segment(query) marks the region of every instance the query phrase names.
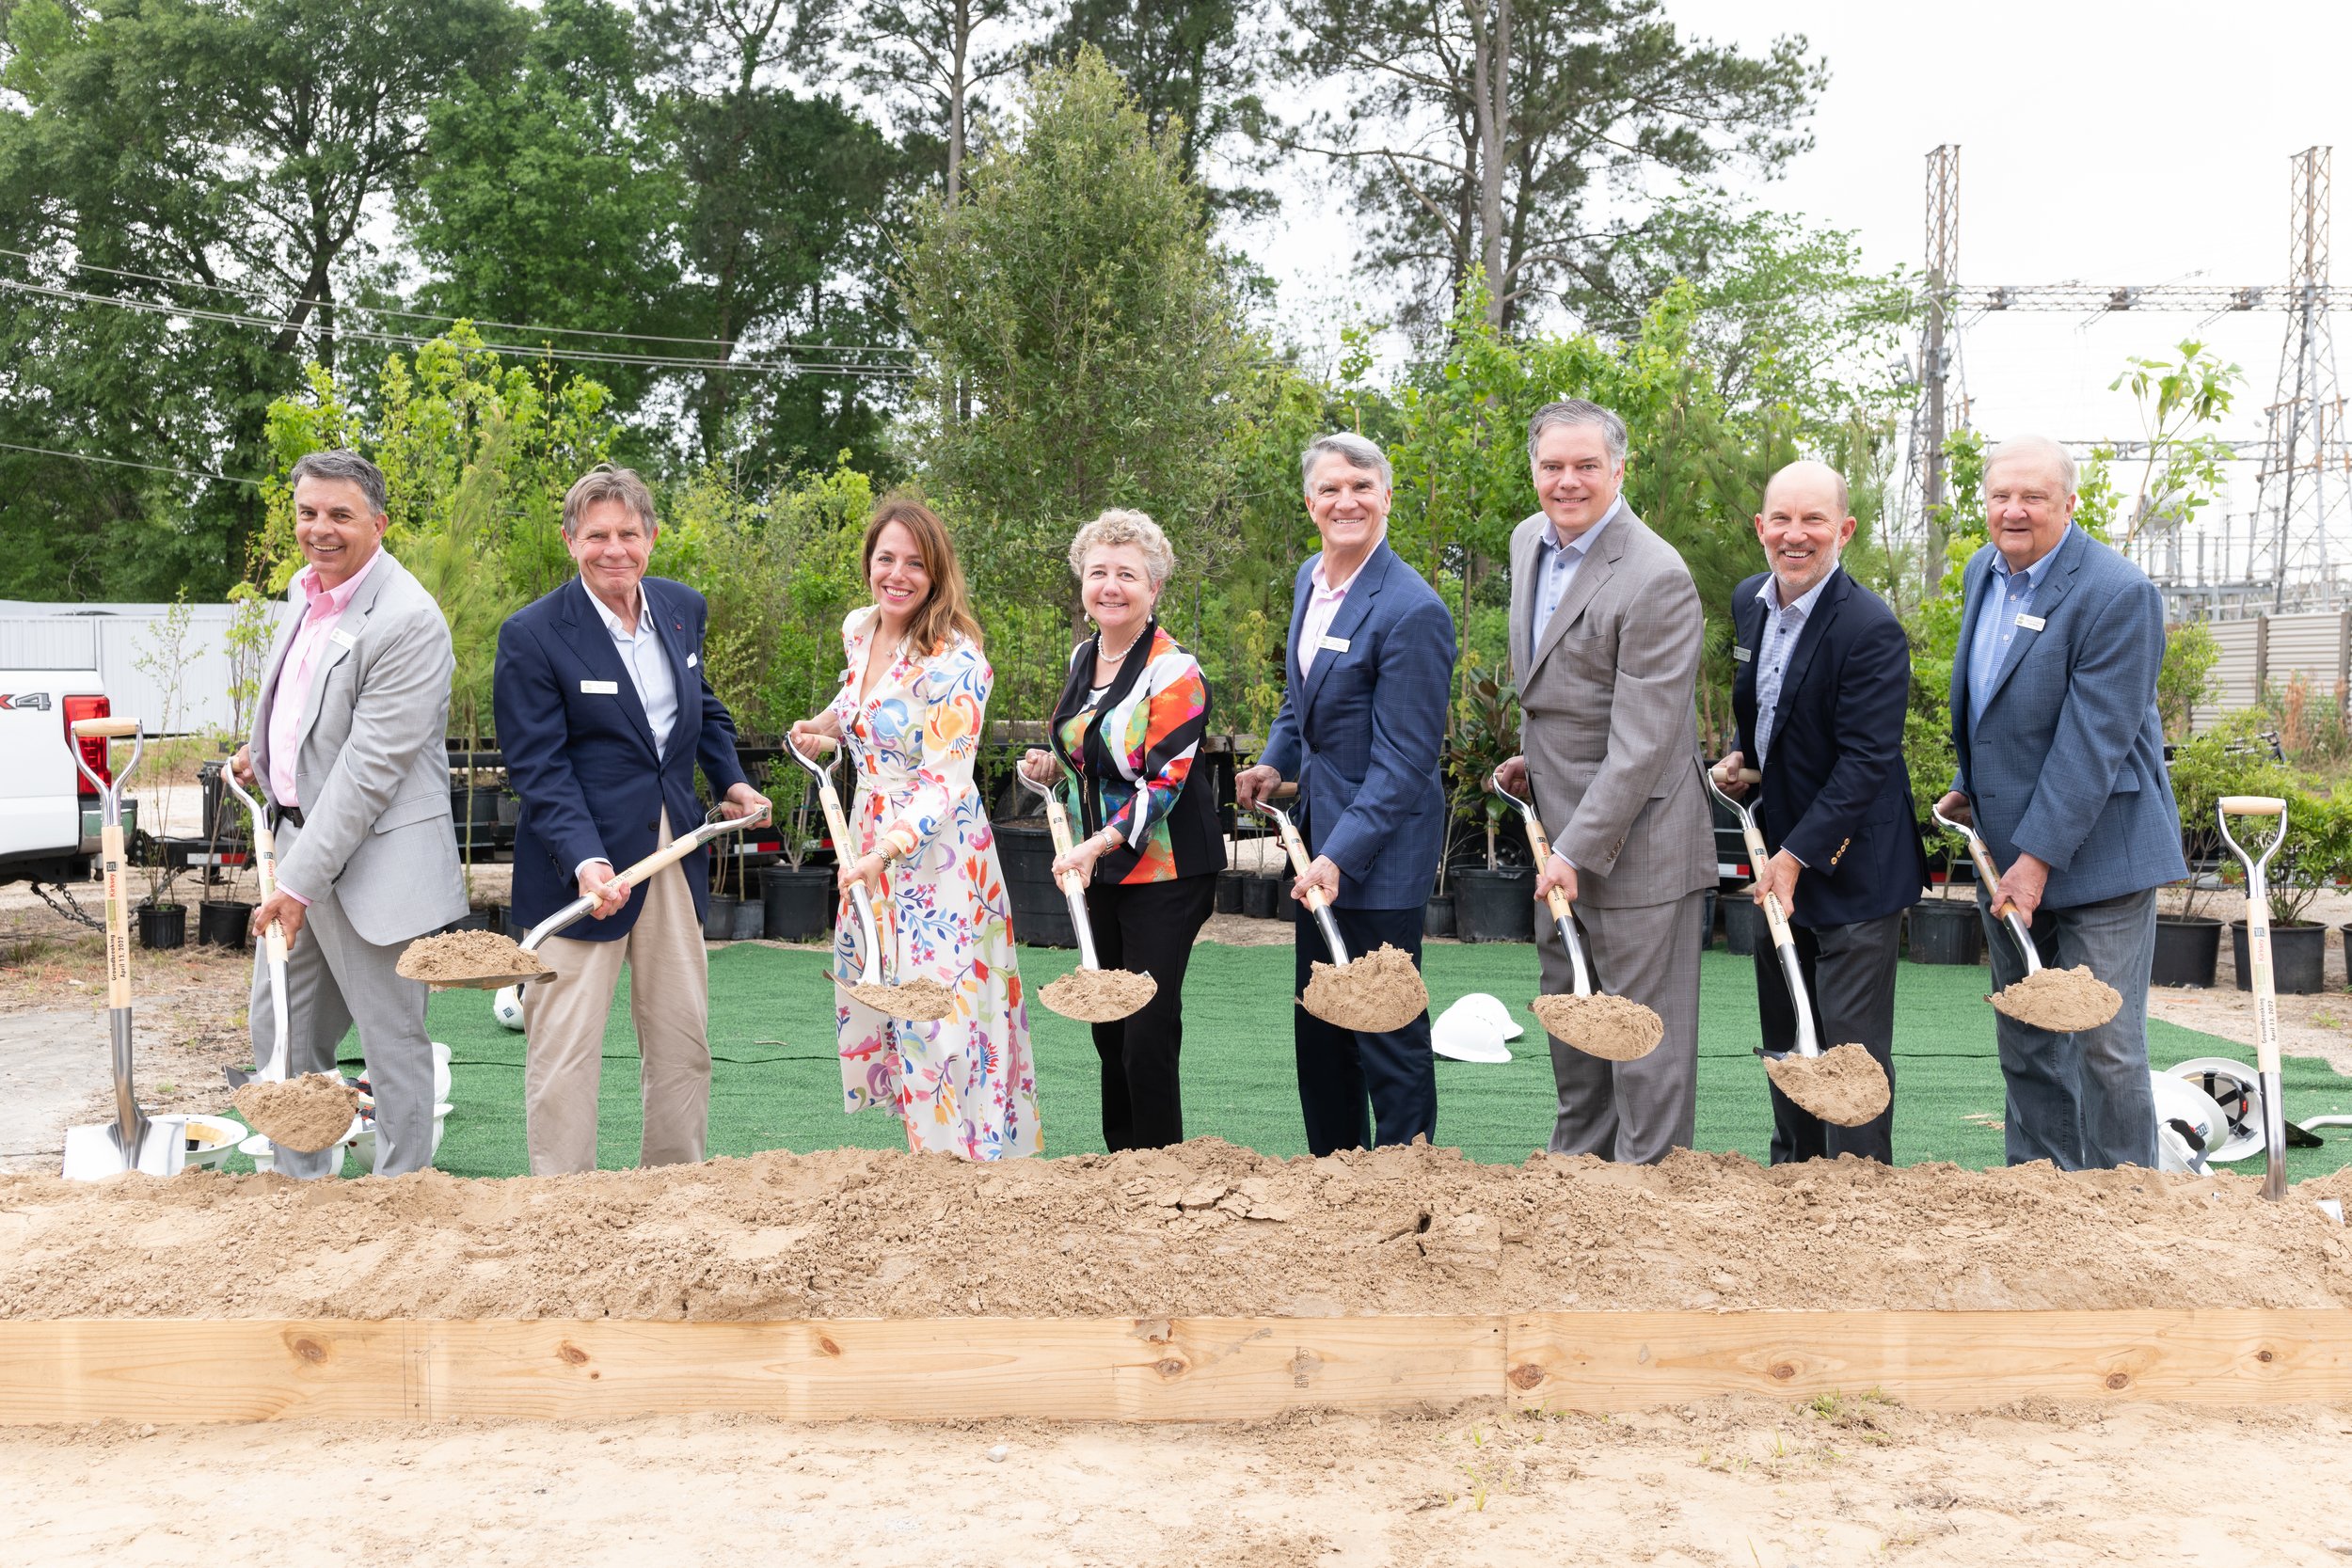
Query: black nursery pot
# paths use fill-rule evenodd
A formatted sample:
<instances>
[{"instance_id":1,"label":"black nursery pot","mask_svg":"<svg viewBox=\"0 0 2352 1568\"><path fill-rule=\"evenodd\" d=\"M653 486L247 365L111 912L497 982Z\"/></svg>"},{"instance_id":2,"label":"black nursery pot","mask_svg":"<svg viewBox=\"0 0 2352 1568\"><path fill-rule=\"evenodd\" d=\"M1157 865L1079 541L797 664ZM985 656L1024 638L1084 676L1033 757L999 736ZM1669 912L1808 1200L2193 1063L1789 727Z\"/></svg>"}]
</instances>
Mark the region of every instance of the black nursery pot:
<instances>
[{"instance_id":1,"label":"black nursery pot","mask_svg":"<svg viewBox=\"0 0 2352 1568\"><path fill-rule=\"evenodd\" d=\"M1532 866L1511 866L1493 869L1470 868L1453 872L1455 893L1455 933L1464 942L1533 942L1534 932L1533 894L1535 873Z\"/></svg>"},{"instance_id":2,"label":"black nursery pot","mask_svg":"<svg viewBox=\"0 0 2352 1568\"><path fill-rule=\"evenodd\" d=\"M1214 891L1214 910L1218 914L1243 914L1245 888L1248 874L1228 868L1218 873Z\"/></svg>"},{"instance_id":3,"label":"black nursery pot","mask_svg":"<svg viewBox=\"0 0 2352 1568\"><path fill-rule=\"evenodd\" d=\"M2270 925L2274 990L2280 994L2314 994L2323 990L2327 927L2314 922ZM2252 984L2247 923L2240 921L2230 923L2238 990L2251 991Z\"/></svg>"},{"instance_id":4,"label":"black nursery pot","mask_svg":"<svg viewBox=\"0 0 2352 1568\"><path fill-rule=\"evenodd\" d=\"M1983 932L1974 899L1924 898L1914 905L1909 913L1909 958L1915 963L1944 965L1973 965L1983 961Z\"/></svg>"},{"instance_id":5,"label":"black nursery pot","mask_svg":"<svg viewBox=\"0 0 2352 1568\"><path fill-rule=\"evenodd\" d=\"M136 910L139 944L144 948L161 950L182 948L185 942L185 906L175 904L155 905L140 905Z\"/></svg>"},{"instance_id":6,"label":"black nursery pot","mask_svg":"<svg viewBox=\"0 0 2352 1568\"><path fill-rule=\"evenodd\" d=\"M2181 986L2207 989L2215 985L2222 921L2211 916L2160 916L2157 921L2154 955L2151 974L2151 984L2160 986Z\"/></svg>"},{"instance_id":7,"label":"black nursery pot","mask_svg":"<svg viewBox=\"0 0 2352 1568\"><path fill-rule=\"evenodd\" d=\"M1040 819L994 822L993 830L999 863L1006 884L1012 933L1023 944L1068 948L1077 944L1066 896L1052 876L1051 867L1055 855L1048 828Z\"/></svg>"},{"instance_id":8,"label":"black nursery pot","mask_svg":"<svg viewBox=\"0 0 2352 1568\"><path fill-rule=\"evenodd\" d=\"M766 935L774 941L818 941L830 931L834 914L834 872L822 867L795 869L774 865L761 874Z\"/></svg>"},{"instance_id":9,"label":"black nursery pot","mask_svg":"<svg viewBox=\"0 0 2352 1568\"><path fill-rule=\"evenodd\" d=\"M734 941L759 941L766 935L766 910L763 896L741 896L737 903L730 937Z\"/></svg>"},{"instance_id":10,"label":"black nursery pot","mask_svg":"<svg viewBox=\"0 0 2352 1568\"><path fill-rule=\"evenodd\" d=\"M199 942L241 951L247 947L249 940L249 924L257 906L249 902L220 900L204 904L199 908Z\"/></svg>"},{"instance_id":11,"label":"black nursery pot","mask_svg":"<svg viewBox=\"0 0 2352 1568\"><path fill-rule=\"evenodd\" d=\"M1761 908L1743 894L1722 900L1726 951L1735 956L1752 956L1761 946L1770 946L1767 923Z\"/></svg>"},{"instance_id":12,"label":"black nursery pot","mask_svg":"<svg viewBox=\"0 0 2352 1568\"><path fill-rule=\"evenodd\" d=\"M1250 918L1270 919L1279 917L1282 879L1277 875L1254 874L1244 878L1242 888L1242 913Z\"/></svg>"},{"instance_id":13,"label":"black nursery pot","mask_svg":"<svg viewBox=\"0 0 2352 1568\"><path fill-rule=\"evenodd\" d=\"M736 896L714 894L709 895L705 918L704 934L707 942L722 942L734 940L736 911L739 901Z\"/></svg>"},{"instance_id":14,"label":"black nursery pot","mask_svg":"<svg viewBox=\"0 0 2352 1568\"><path fill-rule=\"evenodd\" d=\"M1454 894L1432 894L1424 904L1424 937L1451 937L1456 933L1456 905Z\"/></svg>"}]
</instances>

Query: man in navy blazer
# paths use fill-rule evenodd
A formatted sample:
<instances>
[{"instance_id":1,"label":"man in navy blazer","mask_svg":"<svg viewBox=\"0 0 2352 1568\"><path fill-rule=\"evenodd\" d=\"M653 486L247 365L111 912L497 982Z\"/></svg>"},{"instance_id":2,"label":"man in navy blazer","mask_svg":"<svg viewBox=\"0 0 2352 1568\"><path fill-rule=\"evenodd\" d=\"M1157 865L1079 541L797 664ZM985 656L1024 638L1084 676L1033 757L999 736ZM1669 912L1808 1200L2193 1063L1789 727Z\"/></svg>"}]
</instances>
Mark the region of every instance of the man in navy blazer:
<instances>
[{"instance_id":1,"label":"man in navy blazer","mask_svg":"<svg viewBox=\"0 0 2352 1568\"><path fill-rule=\"evenodd\" d=\"M642 1055L643 1164L700 1162L707 1140L710 1060L707 1048L707 975L701 926L707 900L707 850L701 847L646 879L636 898L613 876L702 822L693 781L697 763L731 818L767 809L739 768L732 718L710 688L701 662L707 604L691 588L644 574L658 530L650 490L632 471L602 464L573 484L563 505L563 535L581 574L507 619L501 630L494 681L495 721L511 786L521 801L514 852L512 919L527 928L580 897L596 897L593 919L548 941L539 951L556 974L525 987L527 1141L533 1176L596 1169L599 1069L607 1017L622 961L631 966L631 1008Z\"/></svg>"},{"instance_id":2,"label":"man in navy blazer","mask_svg":"<svg viewBox=\"0 0 2352 1568\"><path fill-rule=\"evenodd\" d=\"M1751 766L1762 773L1756 816L1772 857L1756 870L1755 899L1776 894L1790 921L1820 1043L1862 1043L1895 1083L1891 1048L1901 915L1919 896L1928 874L1901 747L1912 671L1907 640L1892 610L1842 568L1839 555L1857 531L1844 477L1821 462L1803 461L1786 467L1769 483L1756 526L1771 570L1743 580L1734 591L1734 708L1740 749L1722 762L1717 781L1734 796L1749 787L1727 776ZM1805 1112L1767 1080L1774 1115L1772 1164L1851 1154L1891 1164L1893 1104L1863 1127L1841 1127ZM1796 1044L1795 1009L1772 949L1759 943L1755 958L1765 1049L1784 1053Z\"/></svg>"},{"instance_id":3,"label":"man in navy blazer","mask_svg":"<svg viewBox=\"0 0 2352 1568\"><path fill-rule=\"evenodd\" d=\"M1988 458L1983 481L1990 541L1965 567L1963 616L1950 685L1950 715L1958 765L1953 789L1940 803L1947 816L1973 820L2002 873L1997 889L1979 892L1996 989L2022 978L2025 963L1994 911L2011 903L2027 922L2044 965L2086 967L2122 994L2118 1016L2099 1028L2059 1036L1996 1015L1996 1035L2007 1088L2006 1142L2010 1164L2047 1158L2063 1169L2155 1165L2155 1121L2146 1051L2146 997L2155 942L2155 887L2187 876L2154 693L2166 639L2162 596L2136 565L2074 525L2075 463L2052 440L2029 436L2002 442Z\"/></svg>"},{"instance_id":4,"label":"man in navy blazer","mask_svg":"<svg viewBox=\"0 0 2352 1568\"><path fill-rule=\"evenodd\" d=\"M1288 778L1297 781L1302 831L1313 862L1291 891L1295 899L1320 886L1353 958L1390 944L1421 960L1422 924L1449 817L1439 767L1455 653L1454 622L1437 593L1384 543L1392 493L1391 465L1376 445L1358 436L1335 433L1311 442L1301 458L1306 501L1325 546L1296 573L1283 701L1259 763L1236 778L1236 797L1246 808ZM1434 1136L1437 1106L1430 1022L1426 1011L1404 1029L1383 1034L1342 1029L1294 1006L1298 1086L1309 1145L1314 1154ZM1295 994L1304 994L1314 960L1327 958L1317 925L1297 922Z\"/></svg>"}]
</instances>

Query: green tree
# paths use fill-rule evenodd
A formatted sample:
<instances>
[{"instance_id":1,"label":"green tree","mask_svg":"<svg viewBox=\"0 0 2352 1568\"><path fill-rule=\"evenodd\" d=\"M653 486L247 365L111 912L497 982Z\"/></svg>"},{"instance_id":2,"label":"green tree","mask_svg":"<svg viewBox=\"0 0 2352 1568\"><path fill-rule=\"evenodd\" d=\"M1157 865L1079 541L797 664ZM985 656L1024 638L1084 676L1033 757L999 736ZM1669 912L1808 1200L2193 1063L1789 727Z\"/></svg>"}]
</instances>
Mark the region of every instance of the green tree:
<instances>
[{"instance_id":1,"label":"green tree","mask_svg":"<svg viewBox=\"0 0 2352 1568\"><path fill-rule=\"evenodd\" d=\"M1204 156L1216 148L1232 164L1246 125L1263 116L1258 93L1265 59L1235 0L1068 0L1046 45L1052 56L1067 58L1087 43L1098 48L1133 91L1154 133L1174 135L1180 168L1186 179L1200 182ZM1206 189L1212 210L1270 214L1278 206L1270 191L1253 185Z\"/></svg>"},{"instance_id":2,"label":"green tree","mask_svg":"<svg viewBox=\"0 0 2352 1568\"><path fill-rule=\"evenodd\" d=\"M1474 266L1486 273L1490 321L1506 328L1565 288L1609 246L1596 199L1607 191L1629 192L1656 174L1702 179L1737 163L1769 174L1810 143L1799 127L1828 79L1802 36L1781 36L1759 56L1684 37L1665 16L1659 0L1291 0L1297 39L1287 63L1299 85L1343 79L1348 107L1273 131L1281 145L1331 157L1352 171L1372 229L1364 261L1375 273L1412 280L1407 317L1435 325Z\"/></svg>"},{"instance_id":3,"label":"green tree","mask_svg":"<svg viewBox=\"0 0 2352 1568\"><path fill-rule=\"evenodd\" d=\"M1059 678L1066 635L1079 616L1062 551L1074 528L1105 505L1140 505L1168 528L1188 571L1214 576L1232 548L1230 447L1252 348L1214 251L1199 190L1184 182L1173 138L1152 133L1138 106L1096 50L1085 48L1071 65L1040 70L1025 86L1013 133L976 163L961 204L932 197L917 211L901 281L908 317L930 349L917 440L925 472L963 523L959 536L998 629L1029 607L1052 607L1059 615L1032 624L998 670L1020 669L1016 702L1031 705Z\"/></svg>"}]
</instances>

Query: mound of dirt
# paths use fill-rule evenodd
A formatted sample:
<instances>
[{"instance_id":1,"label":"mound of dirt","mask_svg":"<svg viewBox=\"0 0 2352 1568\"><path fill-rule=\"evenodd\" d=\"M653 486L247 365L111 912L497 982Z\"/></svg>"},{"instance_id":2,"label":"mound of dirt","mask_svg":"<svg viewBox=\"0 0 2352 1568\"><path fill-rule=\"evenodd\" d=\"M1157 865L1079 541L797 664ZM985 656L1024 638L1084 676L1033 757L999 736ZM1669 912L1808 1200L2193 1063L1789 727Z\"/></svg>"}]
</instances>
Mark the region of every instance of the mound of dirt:
<instances>
[{"instance_id":1,"label":"mound of dirt","mask_svg":"<svg viewBox=\"0 0 2352 1568\"><path fill-rule=\"evenodd\" d=\"M2048 1032L2066 1033L2095 1028L2114 1019L2122 1002L2118 990L2096 978L2086 966L2062 969L2043 969L2016 982L1986 999L2002 1014Z\"/></svg>"},{"instance_id":2,"label":"mound of dirt","mask_svg":"<svg viewBox=\"0 0 2352 1568\"><path fill-rule=\"evenodd\" d=\"M841 1149L551 1178L462 1180L437 1173L318 1182L201 1172L168 1180L81 1184L48 1176L0 1178L0 1317L109 1316L759 1319L811 1317L1442 1313L1552 1309L1730 1308L1923 1309L2352 1306L2352 1240L2308 1199L2352 1196L2352 1172L2304 1183L2290 1202L2264 1203L2255 1177L1880 1165L1852 1159L1762 1168L1739 1156L1678 1152L1655 1168L1538 1154L1518 1167L1475 1164L1426 1146L1280 1161L1205 1138L1175 1148L984 1164L898 1152ZM187 1259L208 1260L201 1298L188 1291Z\"/></svg>"},{"instance_id":3,"label":"mound of dirt","mask_svg":"<svg viewBox=\"0 0 2352 1568\"><path fill-rule=\"evenodd\" d=\"M919 978L897 985L863 984L841 987L854 1002L893 1018L915 1022L933 1022L946 1018L952 1010L953 997L944 985L927 978Z\"/></svg>"},{"instance_id":4,"label":"mound of dirt","mask_svg":"<svg viewBox=\"0 0 2352 1568\"><path fill-rule=\"evenodd\" d=\"M1387 943L1343 967L1318 961L1312 964L1310 981L1301 1001L1309 1012L1341 1028L1379 1033L1402 1029L1429 1006L1425 985L1410 956Z\"/></svg>"},{"instance_id":5,"label":"mound of dirt","mask_svg":"<svg viewBox=\"0 0 2352 1568\"><path fill-rule=\"evenodd\" d=\"M1536 997L1530 1006L1548 1033L1588 1055L1610 1061L1634 1060L1648 1054L1662 1039L1662 1019L1650 1007L1620 997L1602 995L1581 997L1570 994L1551 994Z\"/></svg>"},{"instance_id":6,"label":"mound of dirt","mask_svg":"<svg viewBox=\"0 0 2352 1568\"><path fill-rule=\"evenodd\" d=\"M333 1144L349 1130L359 1104L358 1091L339 1077L326 1074L305 1074L281 1082L248 1082L232 1096L232 1106L249 1125L287 1148L305 1153L318 1152Z\"/></svg>"},{"instance_id":7,"label":"mound of dirt","mask_svg":"<svg viewBox=\"0 0 2352 1568\"><path fill-rule=\"evenodd\" d=\"M1151 976L1120 970L1091 970L1081 968L1046 983L1039 991L1040 999L1055 1013L1083 1022L1105 1022L1126 1018L1146 1006L1156 993L1156 982Z\"/></svg>"},{"instance_id":8,"label":"mound of dirt","mask_svg":"<svg viewBox=\"0 0 2352 1568\"><path fill-rule=\"evenodd\" d=\"M1834 1047L1810 1060L1794 1053L1764 1060L1768 1076L1791 1101L1822 1119L1844 1127L1867 1124L1887 1108L1892 1090L1883 1069L1864 1046L1849 1043Z\"/></svg>"},{"instance_id":9,"label":"mound of dirt","mask_svg":"<svg viewBox=\"0 0 2352 1568\"><path fill-rule=\"evenodd\" d=\"M409 943L396 964L396 972L404 977L440 986L468 984L485 979L539 975L554 973L535 952L526 950L512 937L484 930L467 930L421 938Z\"/></svg>"}]
</instances>

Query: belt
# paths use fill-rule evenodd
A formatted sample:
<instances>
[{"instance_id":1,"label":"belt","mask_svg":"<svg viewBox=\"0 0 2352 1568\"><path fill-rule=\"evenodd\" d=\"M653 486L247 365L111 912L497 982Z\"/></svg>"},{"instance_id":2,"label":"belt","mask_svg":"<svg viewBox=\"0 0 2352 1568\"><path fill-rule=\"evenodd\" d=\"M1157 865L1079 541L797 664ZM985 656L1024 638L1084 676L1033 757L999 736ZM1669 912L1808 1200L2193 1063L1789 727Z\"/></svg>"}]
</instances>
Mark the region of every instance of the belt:
<instances>
[{"instance_id":1,"label":"belt","mask_svg":"<svg viewBox=\"0 0 2352 1568\"><path fill-rule=\"evenodd\" d=\"M272 810L275 826L290 822L297 828L303 828L305 824L303 813L298 807L287 806L273 806Z\"/></svg>"}]
</instances>

